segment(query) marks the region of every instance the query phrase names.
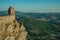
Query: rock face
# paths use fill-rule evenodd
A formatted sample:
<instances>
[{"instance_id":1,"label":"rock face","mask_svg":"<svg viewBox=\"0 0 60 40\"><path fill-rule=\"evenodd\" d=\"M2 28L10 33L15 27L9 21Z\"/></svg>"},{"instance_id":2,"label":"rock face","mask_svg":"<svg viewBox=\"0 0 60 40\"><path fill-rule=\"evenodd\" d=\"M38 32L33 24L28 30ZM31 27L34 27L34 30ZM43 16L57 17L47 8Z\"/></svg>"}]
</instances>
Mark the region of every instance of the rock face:
<instances>
[{"instance_id":1,"label":"rock face","mask_svg":"<svg viewBox=\"0 0 60 40\"><path fill-rule=\"evenodd\" d=\"M15 22L7 24L3 23L0 24L0 40L26 40L27 32L26 33L25 28L23 24L21 23L19 24L16 20Z\"/></svg>"},{"instance_id":2,"label":"rock face","mask_svg":"<svg viewBox=\"0 0 60 40\"><path fill-rule=\"evenodd\" d=\"M24 26L23 23L18 23L14 18L16 17L14 15L11 15L14 11L13 12L11 10L9 10L11 12L9 13L10 15L5 17L3 16L3 18L1 17L2 20L0 20L0 40L26 40L26 37L27 37L27 32L25 31L25 28ZM11 19L9 20L9 17L11 17L12 18L13 17L13 19ZM7 19L4 18L7 18ZM12 17L11 16L12 16ZM7 19L8 19L8 20ZM7 21L6 20L7 20ZM4 22L5 21L5 22ZM11 21L11 22L10 22Z\"/></svg>"}]
</instances>

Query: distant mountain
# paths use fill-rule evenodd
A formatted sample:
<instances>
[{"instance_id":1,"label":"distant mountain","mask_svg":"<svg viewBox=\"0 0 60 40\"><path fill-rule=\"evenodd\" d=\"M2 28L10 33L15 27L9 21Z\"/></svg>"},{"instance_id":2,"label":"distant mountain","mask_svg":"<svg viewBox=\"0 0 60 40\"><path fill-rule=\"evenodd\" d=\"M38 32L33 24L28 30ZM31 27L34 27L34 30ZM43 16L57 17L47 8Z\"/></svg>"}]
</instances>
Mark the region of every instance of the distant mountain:
<instances>
[{"instance_id":1,"label":"distant mountain","mask_svg":"<svg viewBox=\"0 0 60 40\"><path fill-rule=\"evenodd\" d=\"M26 13L28 12L22 12L16 11L15 14L16 12L16 17L17 19L23 17L35 18L39 19L45 17L47 19L51 19L52 17L56 19L60 19L60 13L38 13L32 12ZM6 11L0 11L0 15L8 15L8 12Z\"/></svg>"},{"instance_id":2,"label":"distant mountain","mask_svg":"<svg viewBox=\"0 0 60 40\"><path fill-rule=\"evenodd\" d=\"M4 16L9 14L8 13L7 11L0 11L0 16Z\"/></svg>"}]
</instances>

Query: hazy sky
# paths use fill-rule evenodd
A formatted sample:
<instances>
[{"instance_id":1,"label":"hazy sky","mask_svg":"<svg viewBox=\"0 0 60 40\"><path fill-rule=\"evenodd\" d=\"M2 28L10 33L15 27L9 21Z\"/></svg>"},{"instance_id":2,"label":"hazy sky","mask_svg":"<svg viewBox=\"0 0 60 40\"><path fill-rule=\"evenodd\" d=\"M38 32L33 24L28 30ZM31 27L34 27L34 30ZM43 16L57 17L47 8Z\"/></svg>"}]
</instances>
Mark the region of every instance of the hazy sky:
<instances>
[{"instance_id":1,"label":"hazy sky","mask_svg":"<svg viewBox=\"0 0 60 40\"><path fill-rule=\"evenodd\" d=\"M15 10L25 12L60 12L60 0L0 0L0 11L6 10L10 7L8 6L11 6L15 8Z\"/></svg>"}]
</instances>

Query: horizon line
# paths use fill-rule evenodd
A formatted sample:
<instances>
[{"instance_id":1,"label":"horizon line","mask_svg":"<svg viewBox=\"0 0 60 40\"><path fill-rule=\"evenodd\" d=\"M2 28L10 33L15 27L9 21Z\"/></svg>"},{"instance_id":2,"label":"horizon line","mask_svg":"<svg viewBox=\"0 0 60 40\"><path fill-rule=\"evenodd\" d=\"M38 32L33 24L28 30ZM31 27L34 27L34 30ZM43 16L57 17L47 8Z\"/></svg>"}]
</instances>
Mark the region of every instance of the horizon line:
<instances>
[{"instance_id":1,"label":"horizon line","mask_svg":"<svg viewBox=\"0 0 60 40\"><path fill-rule=\"evenodd\" d=\"M20 11L14 10L18 12L29 13L60 13L60 12L34 12L36 11L32 12L34 11L29 12L25 11ZM5 11L9 11L7 10L2 10ZM1 9L0 12L2 11Z\"/></svg>"}]
</instances>

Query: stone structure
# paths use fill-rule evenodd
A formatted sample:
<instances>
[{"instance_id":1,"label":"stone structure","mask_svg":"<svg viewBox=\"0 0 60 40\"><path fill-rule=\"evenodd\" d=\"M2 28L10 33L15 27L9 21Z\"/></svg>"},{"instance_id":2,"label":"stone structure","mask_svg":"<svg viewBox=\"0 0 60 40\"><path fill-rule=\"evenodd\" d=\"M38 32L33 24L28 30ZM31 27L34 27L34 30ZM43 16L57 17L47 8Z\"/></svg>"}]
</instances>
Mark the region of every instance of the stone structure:
<instances>
[{"instance_id":1,"label":"stone structure","mask_svg":"<svg viewBox=\"0 0 60 40\"><path fill-rule=\"evenodd\" d=\"M25 28L23 24L22 23L18 23L15 19L15 13L14 8L10 7L9 6L8 13L9 13L8 16L0 16L0 40L26 40L27 35L27 31L26 33Z\"/></svg>"},{"instance_id":2,"label":"stone structure","mask_svg":"<svg viewBox=\"0 0 60 40\"><path fill-rule=\"evenodd\" d=\"M10 22L11 24L15 19L15 15L14 8L10 7L8 10L8 14L9 12L8 16L0 16L0 24L1 22L8 23Z\"/></svg>"}]
</instances>

